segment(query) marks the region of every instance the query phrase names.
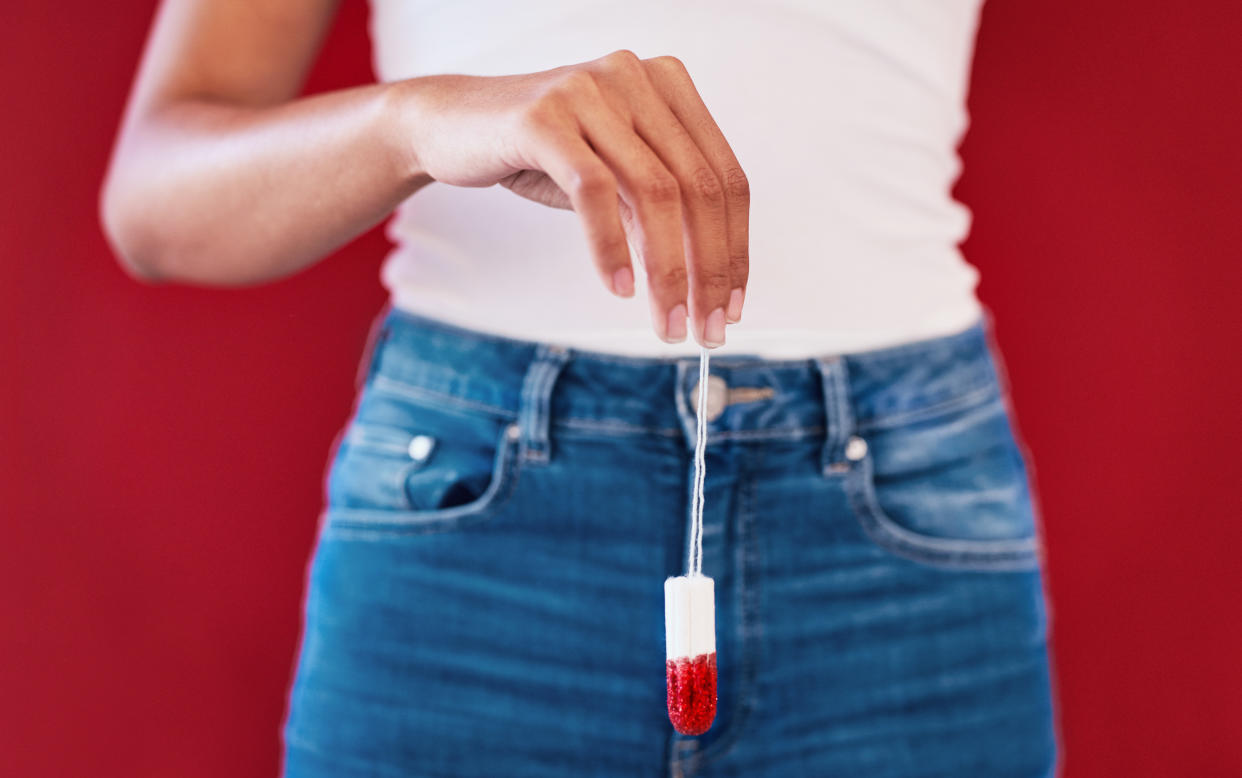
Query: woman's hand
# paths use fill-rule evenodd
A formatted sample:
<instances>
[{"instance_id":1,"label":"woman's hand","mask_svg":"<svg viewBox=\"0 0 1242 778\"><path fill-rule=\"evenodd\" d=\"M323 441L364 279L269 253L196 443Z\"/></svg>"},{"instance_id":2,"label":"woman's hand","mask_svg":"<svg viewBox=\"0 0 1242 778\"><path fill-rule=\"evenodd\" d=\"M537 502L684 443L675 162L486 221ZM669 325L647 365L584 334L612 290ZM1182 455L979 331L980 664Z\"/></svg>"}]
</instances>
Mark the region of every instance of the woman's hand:
<instances>
[{"instance_id":1,"label":"woman's hand","mask_svg":"<svg viewBox=\"0 0 1242 778\"><path fill-rule=\"evenodd\" d=\"M723 343L725 323L739 318L747 276L748 181L680 62L671 56L642 60L625 49L586 63L510 76L434 75L296 97L338 3L333 0L162 0L126 110L99 200L102 225L123 266L138 279L216 285L252 284L296 273L388 216L394 207L434 180L460 186L502 185L543 204L575 210L584 224L591 253L608 287L624 297L634 293L627 241L632 241L647 270L655 332L668 341L684 339L688 304L696 340L709 346Z\"/></svg>"},{"instance_id":2,"label":"woman's hand","mask_svg":"<svg viewBox=\"0 0 1242 778\"><path fill-rule=\"evenodd\" d=\"M726 323L740 318L748 274L749 184L735 155L698 94L684 65L672 55L643 60L629 50L620 50L595 60L536 73L505 76L434 75L398 83L407 86L411 167L445 184L473 187L501 184L522 196L552 207L572 208L581 218L593 259L607 287L624 298L635 292L628 245L633 244L646 270L654 330L664 341L682 341L687 333L687 302L695 339L706 347L724 344Z\"/></svg>"}]
</instances>

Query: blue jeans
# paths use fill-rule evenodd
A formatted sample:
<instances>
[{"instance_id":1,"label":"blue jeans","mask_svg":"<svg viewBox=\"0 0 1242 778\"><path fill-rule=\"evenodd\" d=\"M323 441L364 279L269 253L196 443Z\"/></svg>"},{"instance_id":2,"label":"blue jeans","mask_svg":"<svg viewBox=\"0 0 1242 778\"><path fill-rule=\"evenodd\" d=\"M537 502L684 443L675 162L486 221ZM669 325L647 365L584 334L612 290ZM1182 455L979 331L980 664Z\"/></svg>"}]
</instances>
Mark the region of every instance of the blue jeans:
<instances>
[{"instance_id":1,"label":"blue jeans","mask_svg":"<svg viewBox=\"0 0 1242 778\"><path fill-rule=\"evenodd\" d=\"M859 354L791 361L717 355L710 366L703 570L716 584L719 703L715 725L700 738L675 734L665 712L663 581L685 570L698 360L625 358L481 334L389 309L380 316L362 364L355 411L336 443L326 478L326 504L308 577L303 637L284 734L287 777L822 776L1049 776L1057 756L1038 530L1024 466L983 322L957 335Z\"/></svg>"}]
</instances>

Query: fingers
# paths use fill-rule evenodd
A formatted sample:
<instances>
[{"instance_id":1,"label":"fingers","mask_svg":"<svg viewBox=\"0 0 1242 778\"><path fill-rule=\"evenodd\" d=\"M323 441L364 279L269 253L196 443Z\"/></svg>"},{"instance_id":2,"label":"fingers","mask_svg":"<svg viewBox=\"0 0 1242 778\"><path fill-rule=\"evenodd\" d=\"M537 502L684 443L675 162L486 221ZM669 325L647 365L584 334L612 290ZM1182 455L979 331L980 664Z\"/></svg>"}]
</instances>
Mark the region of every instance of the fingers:
<instances>
[{"instance_id":1,"label":"fingers","mask_svg":"<svg viewBox=\"0 0 1242 778\"><path fill-rule=\"evenodd\" d=\"M640 61L632 52L621 50L592 63L592 71L559 69L555 79L525 116L521 133L533 162L565 193L583 223L594 262L606 285L620 296L632 296L634 283L628 247L632 242L647 272L653 329L664 341L683 341L690 331L702 346L724 345L726 323L740 320L748 274L749 193L746 178L680 61L668 56Z\"/></svg>"},{"instance_id":2,"label":"fingers","mask_svg":"<svg viewBox=\"0 0 1242 778\"><path fill-rule=\"evenodd\" d=\"M728 258L727 217L722 186L708 162L687 132L662 102L654 100L651 112L644 112L638 128L644 140L664 163L677 183L683 208L684 239L690 288L690 313L696 340L702 345L717 346L724 344L727 303L732 288ZM644 134L643 125L649 127Z\"/></svg>"},{"instance_id":3,"label":"fingers","mask_svg":"<svg viewBox=\"0 0 1242 778\"><path fill-rule=\"evenodd\" d=\"M636 111L640 133L655 147L661 158L696 159L688 150L680 132L671 128L671 121L662 114L670 112L715 176L713 183L701 169L691 169L689 180L697 184L697 191L707 222L703 229L717 230L714 207L717 199L723 201L725 242L727 247L723 253L702 257L703 289L696 288L710 306L721 302L722 297L717 287L720 279L726 275L728 287L723 296L725 319L730 322L740 321L749 273L749 219L750 197L749 182L735 155L695 87L683 63L675 57L663 56L644 61L652 84L667 110ZM717 257L723 257L728 270L720 270ZM719 189L722 195L718 198L710 196L713 189ZM661 125L670 127L669 133L658 132ZM713 236L709 244L713 249L718 245Z\"/></svg>"},{"instance_id":4,"label":"fingers","mask_svg":"<svg viewBox=\"0 0 1242 778\"><path fill-rule=\"evenodd\" d=\"M684 339L687 333L688 276L683 233L682 191L678 181L652 149L617 112L602 99L582 106L578 116L581 132L600 159L613 171L620 196L629 215L628 232L633 239L646 270L653 327L662 340L674 342Z\"/></svg>"},{"instance_id":5,"label":"fingers","mask_svg":"<svg viewBox=\"0 0 1242 778\"><path fill-rule=\"evenodd\" d=\"M566 193L583 226L592 259L606 286L618 296L631 298L634 293L634 277L626 234L621 222L618 206L617 180L614 174L585 141L576 127L569 127L553 118L529 120L543 125L528 134L532 156L541 169Z\"/></svg>"}]
</instances>

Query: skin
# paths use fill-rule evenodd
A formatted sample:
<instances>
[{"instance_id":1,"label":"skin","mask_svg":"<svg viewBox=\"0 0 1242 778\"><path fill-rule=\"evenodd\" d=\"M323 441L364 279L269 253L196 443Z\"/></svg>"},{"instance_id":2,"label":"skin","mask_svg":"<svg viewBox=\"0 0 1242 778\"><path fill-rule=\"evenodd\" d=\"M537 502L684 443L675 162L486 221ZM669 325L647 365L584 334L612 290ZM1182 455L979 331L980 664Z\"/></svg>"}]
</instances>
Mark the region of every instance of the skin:
<instances>
[{"instance_id":1,"label":"skin","mask_svg":"<svg viewBox=\"0 0 1242 778\"><path fill-rule=\"evenodd\" d=\"M606 288L623 298L635 295L630 246L646 268L653 330L667 342L681 341L690 333L703 346L723 345L726 323L740 320L748 275L749 184L739 162L701 99L683 63L672 55L641 59L627 49L545 71L503 76L435 75L296 97L336 12L337 0L163 0L145 50L100 195L100 214L106 234L126 270L138 279L214 285L247 285L294 274L381 221L401 202L431 183L469 187L504 186L519 196L578 214L593 261Z\"/></svg>"}]
</instances>

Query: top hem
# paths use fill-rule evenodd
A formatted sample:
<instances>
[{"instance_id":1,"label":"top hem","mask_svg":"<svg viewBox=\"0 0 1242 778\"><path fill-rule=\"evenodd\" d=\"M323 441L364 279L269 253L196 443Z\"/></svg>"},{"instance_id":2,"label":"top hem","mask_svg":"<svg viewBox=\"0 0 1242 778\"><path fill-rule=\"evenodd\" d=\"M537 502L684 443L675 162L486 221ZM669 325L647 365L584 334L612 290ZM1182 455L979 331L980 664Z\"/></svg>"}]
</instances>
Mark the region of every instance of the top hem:
<instances>
[{"instance_id":1,"label":"top hem","mask_svg":"<svg viewBox=\"0 0 1242 778\"><path fill-rule=\"evenodd\" d=\"M982 323L987 317L987 310L977 300L973 306L914 330L892 331L847 331L827 329L759 328L750 331L742 330L743 323L730 325L727 331L728 343L710 350L713 356L752 356L770 360L801 360L899 348L923 341L960 334ZM527 331L501 330L479 323L419 310L403 304L394 295L388 302L390 309L398 313L475 333L516 342L556 344L583 353L594 353L602 356L657 361L696 356L701 348L691 339L675 344L663 343L650 329L580 329L572 333L534 329Z\"/></svg>"}]
</instances>

